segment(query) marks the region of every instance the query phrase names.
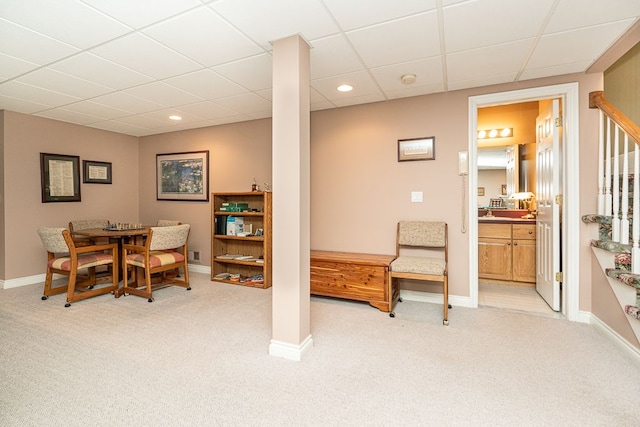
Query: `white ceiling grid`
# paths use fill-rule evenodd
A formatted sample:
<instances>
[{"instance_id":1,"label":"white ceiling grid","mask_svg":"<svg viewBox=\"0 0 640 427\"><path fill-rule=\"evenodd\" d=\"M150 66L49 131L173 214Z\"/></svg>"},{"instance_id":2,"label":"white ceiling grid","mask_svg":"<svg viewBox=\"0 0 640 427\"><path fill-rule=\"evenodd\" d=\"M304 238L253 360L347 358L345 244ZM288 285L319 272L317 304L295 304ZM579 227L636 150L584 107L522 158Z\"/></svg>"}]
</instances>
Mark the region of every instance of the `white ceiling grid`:
<instances>
[{"instance_id":1,"label":"white ceiling grid","mask_svg":"<svg viewBox=\"0 0 640 427\"><path fill-rule=\"evenodd\" d=\"M17 0L1 0L0 5L0 108L138 136L247 120L271 116L271 41L299 33L311 44L311 109L318 110L584 71L640 18L639 0L311 0ZM348 93L336 92L337 85L350 82L355 89ZM416 74L416 82L410 85L401 84L401 75ZM168 120L170 114L182 115L181 123Z\"/></svg>"}]
</instances>

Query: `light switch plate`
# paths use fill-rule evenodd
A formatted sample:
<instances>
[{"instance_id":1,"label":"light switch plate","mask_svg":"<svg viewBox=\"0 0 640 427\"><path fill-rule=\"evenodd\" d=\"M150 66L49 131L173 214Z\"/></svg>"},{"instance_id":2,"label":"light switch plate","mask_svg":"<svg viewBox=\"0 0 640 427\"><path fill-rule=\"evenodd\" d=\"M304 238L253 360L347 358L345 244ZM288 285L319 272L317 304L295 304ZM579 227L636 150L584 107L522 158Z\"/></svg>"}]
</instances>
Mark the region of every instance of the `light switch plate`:
<instances>
[{"instance_id":1,"label":"light switch plate","mask_svg":"<svg viewBox=\"0 0 640 427\"><path fill-rule=\"evenodd\" d=\"M423 193L421 192L411 192L411 201L415 203L419 203L423 202Z\"/></svg>"}]
</instances>

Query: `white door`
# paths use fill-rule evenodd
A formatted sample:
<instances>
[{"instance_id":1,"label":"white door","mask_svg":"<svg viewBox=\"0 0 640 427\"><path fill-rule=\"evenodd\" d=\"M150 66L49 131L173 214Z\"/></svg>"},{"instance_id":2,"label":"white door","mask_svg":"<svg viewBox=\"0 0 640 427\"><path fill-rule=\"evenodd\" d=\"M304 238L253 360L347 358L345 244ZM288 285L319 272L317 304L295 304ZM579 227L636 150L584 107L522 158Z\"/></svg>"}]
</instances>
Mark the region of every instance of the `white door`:
<instances>
[{"instance_id":1,"label":"white door","mask_svg":"<svg viewBox=\"0 0 640 427\"><path fill-rule=\"evenodd\" d=\"M560 311L560 289L561 283L556 275L560 270L560 256L561 252L560 237L561 200L556 201L556 196L561 196L561 188L562 164L561 160L562 140L562 120L560 116L560 102L557 98L550 101L540 101L540 114L536 120L537 151L536 166L536 195L537 213L536 272L536 289L553 310Z\"/></svg>"}]
</instances>

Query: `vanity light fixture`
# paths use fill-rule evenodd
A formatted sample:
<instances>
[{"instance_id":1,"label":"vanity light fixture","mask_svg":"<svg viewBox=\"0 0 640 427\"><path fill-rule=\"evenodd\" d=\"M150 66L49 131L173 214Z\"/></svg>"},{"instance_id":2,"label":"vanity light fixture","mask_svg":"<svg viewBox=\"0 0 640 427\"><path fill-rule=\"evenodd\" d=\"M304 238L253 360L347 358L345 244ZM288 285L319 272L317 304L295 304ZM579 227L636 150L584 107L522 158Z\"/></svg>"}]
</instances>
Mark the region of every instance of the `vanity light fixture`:
<instances>
[{"instance_id":1,"label":"vanity light fixture","mask_svg":"<svg viewBox=\"0 0 640 427\"><path fill-rule=\"evenodd\" d=\"M353 86L348 84L341 84L341 85L337 87L337 90L341 92L349 92L353 90Z\"/></svg>"},{"instance_id":2,"label":"vanity light fixture","mask_svg":"<svg viewBox=\"0 0 640 427\"><path fill-rule=\"evenodd\" d=\"M178 121L182 120L182 117L178 115L173 115L169 116L170 121L171 120Z\"/></svg>"},{"instance_id":3,"label":"vanity light fixture","mask_svg":"<svg viewBox=\"0 0 640 427\"><path fill-rule=\"evenodd\" d=\"M477 133L477 139L498 138L504 138L513 136L513 128L501 128L503 129L480 130Z\"/></svg>"}]
</instances>

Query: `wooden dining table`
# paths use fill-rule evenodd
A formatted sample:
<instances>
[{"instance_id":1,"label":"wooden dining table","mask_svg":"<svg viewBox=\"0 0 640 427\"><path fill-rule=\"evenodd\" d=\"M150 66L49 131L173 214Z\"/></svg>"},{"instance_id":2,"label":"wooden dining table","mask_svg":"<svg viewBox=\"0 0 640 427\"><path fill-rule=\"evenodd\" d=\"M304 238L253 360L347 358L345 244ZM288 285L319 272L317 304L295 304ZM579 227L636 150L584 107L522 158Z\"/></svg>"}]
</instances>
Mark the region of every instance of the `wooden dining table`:
<instances>
[{"instance_id":1,"label":"wooden dining table","mask_svg":"<svg viewBox=\"0 0 640 427\"><path fill-rule=\"evenodd\" d=\"M94 239L102 238L117 239L118 245L118 263L120 270L120 279L124 278L124 274L122 258L123 253L122 246L125 241L132 241L136 244L142 244L143 237L149 234L151 226L144 226L136 228L111 229L97 228L79 230L74 230L74 235L88 237ZM116 298L122 294L122 288L119 288L115 293Z\"/></svg>"}]
</instances>

